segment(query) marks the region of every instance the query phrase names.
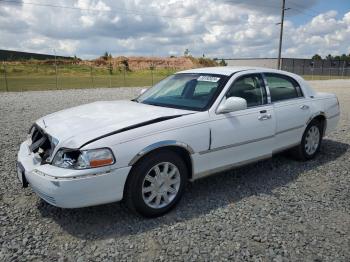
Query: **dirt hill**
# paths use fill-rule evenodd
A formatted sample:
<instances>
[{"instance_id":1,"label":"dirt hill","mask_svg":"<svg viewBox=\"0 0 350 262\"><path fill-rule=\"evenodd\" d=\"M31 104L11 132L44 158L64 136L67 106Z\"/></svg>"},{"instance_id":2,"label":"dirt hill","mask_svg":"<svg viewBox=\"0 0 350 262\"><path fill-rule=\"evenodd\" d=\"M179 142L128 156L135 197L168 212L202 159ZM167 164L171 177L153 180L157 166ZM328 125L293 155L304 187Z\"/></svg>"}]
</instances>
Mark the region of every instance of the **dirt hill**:
<instances>
[{"instance_id":1,"label":"dirt hill","mask_svg":"<svg viewBox=\"0 0 350 262\"><path fill-rule=\"evenodd\" d=\"M114 57L109 56L107 57L102 57L92 60L70 59L71 60L63 59L57 59L56 61L51 59L43 60L34 60L34 59L23 61L15 61L7 62L8 64L19 65L25 64L46 65L55 65L55 63L59 65L84 65L98 67L110 67L122 69L125 68L131 71L147 70L152 68L155 69L169 69L178 70L210 66L218 66L219 64L215 61L208 58L182 57L140 57L134 56L128 57L124 56Z\"/></svg>"},{"instance_id":2,"label":"dirt hill","mask_svg":"<svg viewBox=\"0 0 350 262\"><path fill-rule=\"evenodd\" d=\"M204 66L217 66L218 64L214 61L210 59L206 58L182 57L132 57L118 56L120 57L106 58L101 57L95 60L89 61L97 66L107 66L111 64L115 68L121 67L125 67L132 71L136 71L141 70L148 69L152 68L157 69L165 68L178 70L179 69L187 69Z\"/></svg>"}]
</instances>

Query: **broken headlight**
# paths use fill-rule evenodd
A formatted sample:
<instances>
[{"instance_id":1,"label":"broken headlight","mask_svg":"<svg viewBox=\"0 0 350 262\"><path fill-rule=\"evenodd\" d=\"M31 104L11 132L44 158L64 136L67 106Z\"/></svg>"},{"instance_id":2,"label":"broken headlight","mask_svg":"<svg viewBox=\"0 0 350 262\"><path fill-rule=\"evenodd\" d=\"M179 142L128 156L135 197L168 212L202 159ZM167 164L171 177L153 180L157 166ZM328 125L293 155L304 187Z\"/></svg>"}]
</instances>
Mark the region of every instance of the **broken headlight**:
<instances>
[{"instance_id":1,"label":"broken headlight","mask_svg":"<svg viewBox=\"0 0 350 262\"><path fill-rule=\"evenodd\" d=\"M61 149L57 152L52 162L52 165L59 167L73 169L83 169L100 167L114 164L115 160L114 156L111 150L107 148L100 148L102 149L83 150Z\"/></svg>"}]
</instances>

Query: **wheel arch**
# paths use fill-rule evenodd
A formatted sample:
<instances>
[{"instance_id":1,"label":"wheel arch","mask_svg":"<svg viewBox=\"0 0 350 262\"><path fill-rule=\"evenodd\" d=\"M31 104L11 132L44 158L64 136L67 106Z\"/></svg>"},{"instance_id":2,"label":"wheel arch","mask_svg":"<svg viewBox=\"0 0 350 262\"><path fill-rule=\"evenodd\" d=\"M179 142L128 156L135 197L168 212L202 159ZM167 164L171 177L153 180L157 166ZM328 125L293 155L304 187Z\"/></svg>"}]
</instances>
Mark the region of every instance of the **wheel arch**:
<instances>
[{"instance_id":1,"label":"wheel arch","mask_svg":"<svg viewBox=\"0 0 350 262\"><path fill-rule=\"evenodd\" d=\"M307 122L306 125L307 127L312 121L316 120L319 121L322 125L322 135L324 135L327 127L327 120L326 116L324 112L321 111L317 113L312 115Z\"/></svg>"},{"instance_id":2,"label":"wheel arch","mask_svg":"<svg viewBox=\"0 0 350 262\"><path fill-rule=\"evenodd\" d=\"M143 149L133 157L129 163L129 166L133 166L141 160L146 157L150 154L159 151L167 149L172 151L179 155L185 162L187 168L189 173L189 180L191 180L193 176L193 161L191 155L194 154L194 150L188 144L181 142L173 140L165 140L167 141L162 141L152 144L148 146Z\"/></svg>"}]
</instances>

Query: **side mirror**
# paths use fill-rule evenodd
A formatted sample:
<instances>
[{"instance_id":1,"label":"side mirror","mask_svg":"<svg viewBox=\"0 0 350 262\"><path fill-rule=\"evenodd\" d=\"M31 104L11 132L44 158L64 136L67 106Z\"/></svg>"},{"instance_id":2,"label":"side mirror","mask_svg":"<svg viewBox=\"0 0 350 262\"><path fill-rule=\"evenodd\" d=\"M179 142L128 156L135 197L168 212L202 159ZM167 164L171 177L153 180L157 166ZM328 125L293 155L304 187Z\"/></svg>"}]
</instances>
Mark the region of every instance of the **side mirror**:
<instances>
[{"instance_id":1,"label":"side mirror","mask_svg":"<svg viewBox=\"0 0 350 262\"><path fill-rule=\"evenodd\" d=\"M147 91L147 88L145 88L141 89L141 91L139 93L139 95L141 95Z\"/></svg>"},{"instance_id":2,"label":"side mirror","mask_svg":"<svg viewBox=\"0 0 350 262\"><path fill-rule=\"evenodd\" d=\"M247 109L247 102L245 99L238 97L231 97L227 98L226 100L226 98L222 101L218 108L217 113L221 114L224 113L234 112L235 111Z\"/></svg>"}]
</instances>

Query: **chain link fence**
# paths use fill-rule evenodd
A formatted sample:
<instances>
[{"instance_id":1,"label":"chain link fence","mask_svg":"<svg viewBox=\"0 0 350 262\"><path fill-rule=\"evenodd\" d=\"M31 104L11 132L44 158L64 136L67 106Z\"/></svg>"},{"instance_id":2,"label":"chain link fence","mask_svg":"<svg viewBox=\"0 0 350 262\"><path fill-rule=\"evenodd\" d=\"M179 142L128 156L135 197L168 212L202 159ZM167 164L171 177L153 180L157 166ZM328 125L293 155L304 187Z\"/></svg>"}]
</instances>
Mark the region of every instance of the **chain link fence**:
<instances>
[{"instance_id":1,"label":"chain link fence","mask_svg":"<svg viewBox=\"0 0 350 262\"><path fill-rule=\"evenodd\" d=\"M151 86L158 82L162 79L174 73L176 70L172 68L159 68L151 67L147 69L135 71L131 71L124 68L114 68L110 66L98 66L75 64L54 65L50 64L36 64L10 63L0 63L0 91L18 91L41 90L55 90L64 89L87 88L101 88L124 87L130 87Z\"/></svg>"},{"instance_id":2,"label":"chain link fence","mask_svg":"<svg viewBox=\"0 0 350 262\"><path fill-rule=\"evenodd\" d=\"M318 60L304 59L282 58L282 70L288 71L302 76L308 80L320 80L350 78L350 61L342 60Z\"/></svg>"},{"instance_id":3,"label":"chain link fence","mask_svg":"<svg viewBox=\"0 0 350 262\"><path fill-rule=\"evenodd\" d=\"M159 68L152 66L143 70L131 71L121 67L115 68L111 66L96 66L80 64L48 64L12 62L4 62L0 64L0 91L15 91L46 90L84 88L101 88L124 87L132 87L151 86L166 77L179 70L174 68ZM350 79L350 68L348 65L340 66L328 66L323 63L321 67L316 63L309 64L305 63L301 64L296 63L290 64L284 62L282 69L291 72L301 75L307 80L347 79Z\"/></svg>"},{"instance_id":4,"label":"chain link fence","mask_svg":"<svg viewBox=\"0 0 350 262\"><path fill-rule=\"evenodd\" d=\"M297 74L302 76L307 80L322 80L343 79L350 79L350 68L345 68L323 67L317 67L319 68L311 67L289 67L285 66L281 68L283 70Z\"/></svg>"}]
</instances>

